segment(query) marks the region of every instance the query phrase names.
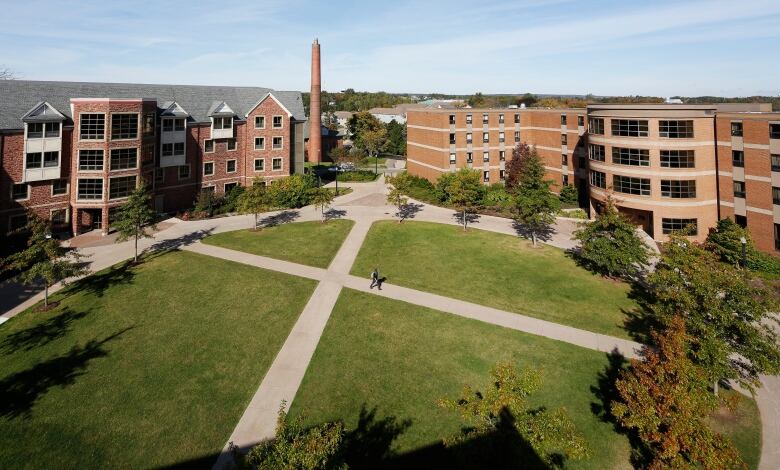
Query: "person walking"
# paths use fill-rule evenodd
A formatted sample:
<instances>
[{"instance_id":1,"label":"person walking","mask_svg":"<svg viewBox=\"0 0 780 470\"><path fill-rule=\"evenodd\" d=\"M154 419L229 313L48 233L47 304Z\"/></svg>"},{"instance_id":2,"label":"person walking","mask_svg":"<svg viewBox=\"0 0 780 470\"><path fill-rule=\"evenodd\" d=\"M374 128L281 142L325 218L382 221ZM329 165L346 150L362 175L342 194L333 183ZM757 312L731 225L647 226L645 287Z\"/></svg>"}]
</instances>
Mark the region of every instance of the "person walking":
<instances>
[{"instance_id":1,"label":"person walking","mask_svg":"<svg viewBox=\"0 0 780 470\"><path fill-rule=\"evenodd\" d=\"M381 291L381 286L379 283L379 274L377 268L374 268L374 269L371 274L371 283L370 288L373 290L374 286L378 286Z\"/></svg>"}]
</instances>

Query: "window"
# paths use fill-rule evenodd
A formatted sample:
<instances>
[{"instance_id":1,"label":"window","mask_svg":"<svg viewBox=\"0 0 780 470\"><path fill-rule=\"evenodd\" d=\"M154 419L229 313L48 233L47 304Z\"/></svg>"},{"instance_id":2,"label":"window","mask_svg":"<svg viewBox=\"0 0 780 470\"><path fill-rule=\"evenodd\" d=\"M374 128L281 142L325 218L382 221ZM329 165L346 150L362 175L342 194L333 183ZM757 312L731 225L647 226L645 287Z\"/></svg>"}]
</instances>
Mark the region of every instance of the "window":
<instances>
[{"instance_id":1,"label":"window","mask_svg":"<svg viewBox=\"0 0 780 470\"><path fill-rule=\"evenodd\" d=\"M520 114L514 114L514 123L520 123Z\"/></svg>"},{"instance_id":2,"label":"window","mask_svg":"<svg viewBox=\"0 0 780 470\"><path fill-rule=\"evenodd\" d=\"M563 113L560 117L560 122L562 126L567 124L567 116L564 114Z\"/></svg>"},{"instance_id":3,"label":"window","mask_svg":"<svg viewBox=\"0 0 780 470\"><path fill-rule=\"evenodd\" d=\"M51 225L62 225L67 223L67 209L55 209L50 211L50 221Z\"/></svg>"},{"instance_id":4,"label":"window","mask_svg":"<svg viewBox=\"0 0 780 470\"><path fill-rule=\"evenodd\" d=\"M780 139L780 123L773 123L775 124L770 123L769 125L770 131L770 139Z\"/></svg>"},{"instance_id":5,"label":"window","mask_svg":"<svg viewBox=\"0 0 780 470\"><path fill-rule=\"evenodd\" d=\"M137 156L137 148L128 148L124 149L111 149L110 160L110 170L120 170L137 168L138 159Z\"/></svg>"},{"instance_id":6,"label":"window","mask_svg":"<svg viewBox=\"0 0 780 470\"><path fill-rule=\"evenodd\" d=\"M80 140L101 140L105 138L105 114L84 113L80 115Z\"/></svg>"},{"instance_id":7,"label":"window","mask_svg":"<svg viewBox=\"0 0 780 470\"><path fill-rule=\"evenodd\" d=\"M44 127L43 123L27 123L27 139L38 139L43 137L43 127Z\"/></svg>"},{"instance_id":8,"label":"window","mask_svg":"<svg viewBox=\"0 0 780 470\"><path fill-rule=\"evenodd\" d=\"M254 125L255 129L264 129L265 127L265 116L255 116L254 121Z\"/></svg>"},{"instance_id":9,"label":"window","mask_svg":"<svg viewBox=\"0 0 780 470\"><path fill-rule=\"evenodd\" d=\"M174 147L173 149L174 155L180 156L185 154L185 146L184 142L176 142L178 143L174 143Z\"/></svg>"},{"instance_id":10,"label":"window","mask_svg":"<svg viewBox=\"0 0 780 470\"><path fill-rule=\"evenodd\" d=\"M237 143L236 139L227 139L227 143L226 146L228 151L235 151L237 147Z\"/></svg>"},{"instance_id":11,"label":"window","mask_svg":"<svg viewBox=\"0 0 780 470\"><path fill-rule=\"evenodd\" d=\"M505 161L506 159L506 151L502 150L500 151L499 152L499 161Z\"/></svg>"},{"instance_id":12,"label":"window","mask_svg":"<svg viewBox=\"0 0 780 470\"><path fill-rule=\"evenodd\" d=\"M733 187L734 197L745 198L746 193L745 188L745 182L741 181L734 181L733 183Z\"/></svg>"},{"instance_id":13,"label":"window","mask_svg":"<svg viewBox=\"0 0 780 470\"><path fill-rule=\"evenodd\" d=\"M588 125L589 133L596 135L604 135L604 120L601 118L589 118Z\"/></svg>"},{"instance_id":14,"label":"window","mask_svg":"<svg viewBox=\"0 0 780 470\"><path fill-rule=\"evenodd\" d=\"M669 198L696 198L696 184L695 180L661 180L661 196Z\"/></svg>"},{"instance_id":15,"label":"window","mask_svg":"<svg viewBox=\"0 0 780 470\"><path fill-rule=\"evenodd\" d=\"M568 175L564 175L563 174L562 179L563 186L568 186Z\"/></svg>"},{"instance_id":16,"label":"window","mask_svg":"<svg viewBox=\"0 0 780 470\"><path fill-rule=\"evenodd\" d=\"M274 129L282 128L283 126L283 117L281 116L273 116L273 122L272 124Z\"/></svg>"},{"instance_id":17,"label":"window","mask_svg":"<svg viewBox=\"0 0 780 470\"><path fill-rule=\"evenodd\" d=\"M455 115L449 115L449 123L450 125L454 125L456 121L455 120Z\"/></svg>"},{"instance_id":18,"label":"window","mask_svg":"<svg viewBox=\"0 0 780 470\"><path fill-rule=\"evenodd\" d=\"M483 152L483 162L489 162L490 160L490 156L489 152L485 151L487 152Z\"/></svg>"},{"instance_id":19,"label":"window","mask_svg":"<svg viewBox=\"0 0 780 470\"><path fill-rule=\"evenodd\" d=\"M232 121L233 121L232 117L214 117L213 120L213 127L215 130L226 129L232 129Z\"/></svg>"},{"instance_id":20,"label":"window","mask_svg":"<svg viewBox=\"0 0 780 470\"><path fill-rule=\"evenodd\" d=\"M473 163L473 153L471 152L467 152L467 163Z\"/></svg>"},{"instance_id":21,"label":"window","mask_svg":"<svg viewBox=\"0 0 780 470\"><path fill-rule=\"evenodd\" d=\"M26 214L20 214L18 215L14 215L10 216L9 221L9 231L19 231L25 229L28 222Z\"/></svg>"},{"instance_id":22,"label":"window","mask_svg":"<svg viewBox=\"0 0 780 470\"><path fill-rule=\"evenodd\" d=\"M26 153L25 168L30 169L41 168L42 164L42 153L38 152L32 153Z\"/></svg>"},{"instance_id":23,"label":"window","mask_svg":"<svg viewBox=\"0 0 780 470\"><path fill-rule=\"evenodd\" d=\"M179 156L184 155L185 150L183 141L178 143L170 143L162 144L162 157Z\"/></svg>"},{"instance_id":24,"label":"window","mask_svg":"<svg viewBox=\"0 0 780 470\"><path fill-rule=\"evenodd\" d=\"M747 220L746 216L742 215L735 215L734 218L736 224L743 228L747 228Z\"/></svg>"},{"instance_id":25,"label":"window","mask_svg":"<svg viewBox=\"0 0 780 470\"><path fill-rule=\"evenodd\" d=\"M109 184L109 199L115 199L127 197L135 190L137 178L136 176L127 176L123 177L111 178Z\"/></svg>"},{"instance_id":26,"label":"window","mask_svg":"<svg viewBox=\"0 0 780 470\"><path fill-rule=\"evenodd\" d=\"M102 199L103 183L103 179L99 178L89 179L78 179L77 192L77 199L94 200L98 200Z\"/></svg>"},{"instance_id":27,"label":"window","mask_svg":"<svg viewBox=\"0 0 780 470\"><path fill-rule=\"evenodd\" d=\"M174 120L172 119L163 119L162 124L162 131L165 132L172 132L174 128Z\"/></svg>"},{"instance_id":28,"label":"window","mask_svg":"<svg viewBox=\"0 0 780 470\"><path fill-rule=\"evenodd\" d=\"M282 158L273 158L272 161L272 169L273 171L277 171L282 170Z\"/></svg>"},{"instance_id":29,"label":"window","mask_svg":"<svg viewBox=\"0 0 780 470\"><path fill-rule=\"evenodd\" d=\"M283 147L283 138L281 137L273 137L272 140L272 148L275 150L284 148Z\"/></svg>"},{"instance_id":30,"label":"window","mask_svg":"<svg viewBox=\"0 0 780 470\"><path fill-rule=\"evenodd\" d=\"M612 152L612 162L616 164L636 166L649 166L649 150L645 149L622 148L618 147L613 147Z\"/></svg>"},{"instance_id":31,"label":"window","mask_svg":"<svg viewBox=\"0 0 780 470\"><path fill-rule=\"evenodd\" d=\"M731 122L731 135L733 136L742 137L743 135L743 126L742 122L736 121L738 122Z\"/></svg>"},{"instance_id":32,"label":"window","mask_svg":"<svg viewBox=\"0 0 780 470\"><path fill-rule=\"evenodd\" d=\"M165 168L156 168L155 171L155 181L160 183L165 181Z\"/></svg>"},{"instance_id":33,"label":"window","mask_svg":"<svg viewBox=\"0 0 780 470\"><path fill-rule=\"evenodd\" d=\"M456 154L454 153L450 153L449 158L449 162L452 166L452 164L456 164Z\"/></svg>"},{"instance_id":34,"label":"window","mask_svg":"<svg viewBox=\"0 0 780 470\"><path fill-rule=\"evenodd\" d=\"M156 114L154 113L145 113L143 120L143 136L154 136L155 132Z\"/></svg>"},{"instance_id":35,"label":"window","mask_svg":"<svg viewBox=\"0 0 780 470\"><path fill-rule=\"evenodd\" d=\"M232 190L238 186L238 183L234 182L235 183L228 183L224 184L224 190L225 194L227 194L231 192Z\"/></svg>"},{"instance_id":36,"label":"window","mask_svg":"<svg viewBox=\"0 0 780 470\"><path fill-rule=\"evenodd\" d=\"M449 136L449 143L451 144L455 144L456 142L456 138L454 133L450 133Z\"/></svg>"},{"instance_id":37,"label":"window","mask_svg":"<svg viewBox=\"0 0 780 470\"><path fill-rule=\"evenodd\" d=\"M213 153L214 151L214 141L210 139L208 139L204 141L204 152L209 153Z\"/></svg>"},{"instance_id":38,"label":"window","mask_svg":"<svg viewBox=\"0 0 780 470\"><path fill-rule=\"evenodd\" d=\"M111 138L112 140L119 139L134 139L138 137L138 114L112 114L111 129L112 127Z\"/></svg>"},{"instance_id":39,"label":"window","mask_svg":"<svg viewBox=\"0 0 780 470\"><path fill-rule=\"evenodd\" d=\"M566 154L562 154L561 157L561 164L564 166L568 165L568 161L567 156Z\"/></svg>"},{"instance_id":40,"label":"window","mask_svg":"<svg viewBox=\"0 0 780 470\"><path fill-rule=\"evenodd\" d=\"M236 172L237 167L236 162L238 161L234 160L227 160L226 163L226 171L227 173L231 173Z\"/></svg>"},{"instance_id":41,"label":"window","mask_svg":"<svg viewBox=\"0 0 780 470\"><path fill-rule=\"evenodd\" d=\"M505 133L503 132L499 132L499 141L500 143L504 143L505 141Z\"/></svg>"},{"instance_id":42,"label":"window","mask_svg":"<svg viewBox=\"0 0 780 470\"><path fill-rule=\"evenodd\" d=\"M259 159L254 159L254 171L264 171L264 162L265 160L261 158L257 158Z\"/></svg>"},{"instance_id":43,"label":"window","mask_svg":"<svg viewBox=\"0 0 780 470\"><path fill-rule=\"evenodd\" d=\"M650 180L641 178L630 177L618 175L613 175L613 189L617 192L635 195L650 196Z\"/></svg>"},{"instance_id":44,"label":"window","mask_svg":"<svg viewBox=\"0 0 780 470\"><path fill-rule=\"evenodd\" d=\"M483 139L482 137L483 143L489 143L489 134L488 132L484 132L483 135Z\"/></svg>"},{"instance_id":45,"label":"window","mask_svg":"<svg viewBox=\"0 0 780 470\"><path fill-rule=\"evenodd\" d=\"M162 123L163 128L163 132L180 132L185 130L185 118L177 118L175 119L164 119Z\"/></svg>"},{"instance_id":46,"label":"window","mask_svg":"<svg viewBox=\"0 0 780 470\"><path fill-rule=\"evenodd\" d=\"M46 168L56 167L59 166L59 151L50 151L48 152L44 152L43 157L43 166Z\"/></svg>"},{"instance_id":47,"label":"window","mask_svg":"<svg viewBox=\"0 0 780 470\"><path fill-rule=\"evenodd\" d=\"M577 123L578 127L584 127L584 116L582 115L578 115L577 118Z\"/></svg>"},{"instance_id":48,"label":"window","mask_svg":"<svg viewBox=\"0 0 780 470\"><path fill-rule=\"evenodd\" d=\"M473 138L472 133L467 133L466 136L466 142L467 144L471 144L473 140Z\"/></svg>"},{"instance_id":49,"label":"window","mask_svg":"<svg viewBox=\"0 0 780 470\"><path fill-rule=\"evenodd\" d=\"M255 137L254 142L254 149L257 150L264 150L265 148L265 138L263 137Z\"/></svg>"},{"instance_id":50,"label":"window","mask_svg":"<svg viewBox=\"0 0 780 470\"><path fill-rule=\"evenodd\" d=\"M142 164L150 164L154 162L155 156L155 144L152 142L147 142L142 144L141 154L141 158Z\"/></svg>"},{"instance_id":51,"label":"window","mask_svg":"<svg viewBox=\"0 0 780 470\"><path fill-rule=\"evenodd\" d=\"M774 232L775 248L776 250L780 250L780 224L774 224Z\"/></svg>"},{"instance_id":52,"label":"window","mask_svg":"<svg viewBox=\"0 0 780 470\"><path fill-rule=\"evenodd\" d=\"M471 125L473 120L472 116L471 114L467 114L466 117L466 124Z\"/></svg>"},{"instance_id":53,"label":"window","mask_svg":"<svg viewBox=\"0 0 780 470\"><path fill-rule=\"evenodd\" d=\"M514 136L514 141L516 142L520 142L520 133L519 131L515 131Z\"/></svg>"},{"instance_id":54,"label":"window","mask_svg":"<svg viewBox=\"0 0 780 470\"><path fill-rule=\"evenodd\" d=\"M772 187L772 192L773 204L780 205L780 188L776 187Z\"/></svg>"},{"instance_id":55,"label":"window","mask_svg":"<svg viewBox=\"0 0 780 470\"><path fill-rule=\"evenodd\" d=\"M190 166L188 165L180 165L182 166L178 166L178 178L179 180L188 179L190 178Z\"/></svg>"},{"instance_id":56,"label":"window","mask_svg":"<svg viewBox=\"0 0 780 470\"><path fill-rule=\"evenodd\" d=\"M501 124L505 123L505 118L504 114L499 114L498 119L499 124Z\"/></svg>"},{"instance_id":57,"label":"window","mask_svg":"<svg viewBox=\"0 0 780 470\"><path fill-rule=\"evenodd\" d=\"M104 154L103 150L79 150L79 170L86 171L99 171L103 170L104 162Z\"/></svg>"},{"instance_id":58,"label":"window","mask_svg":"<svg viewBox=\"0 0 780 470\"><path fill-rule=\"evenodd\" d=\"M688 219L666 218L662 218L662 230L663 234L667 235L677 231L688 230L687 235L697 235L697 219Z\"/></svg>"},{"instance_id":59,"label":"window","mask_svg":"<svg viewBox=\"0 0 780 470\"><path fill-rule=\"evenodd\" d=\"M605 173L597 171L590 171L589 175L590 179L590 184L597 187L602 188L606 188L606 177Z\"/></svg>"},{"instance_id":60,"label":"window","mask_svg":"<svg viewBox=\"0 0 780 470\"><path fill-rule=\"evenodd\" d=\"M743 151L739 151L733 150L732 153L732 163L734 167L744 167L744 153Z\"/></svg>"},{"instance_id":61,"label":"window","mask_svg":"<svg viewBox=\"0 0 780 470\"><path fill-rule=\"evenodd\" d=\"M774 171L780 171L780 154L771 154L770 158L771 162L771 170Z\"/></svg>"},{"instance_id":62,"label":"window","mask_svg":"<svg viewBox=\"0 0 780 470\"><path fill-rule=\"evenodd\" d=\"M29 198L29 184L25 183L18 184L12 184L12 200L24 200Z\"/></svg>"},{"instance_id":63,"label":"window","mask_svg":"<svg viewBox=\"0 0 780 470\"><path fill-rule=\"evenodd\" d=\"M561 134L561 145L567 145L567 135L565 134Z\"/></svg>"},{"instance_id":64,"label":"window","mask_svg":"<svg viewBox=\"0 0 780 470\"><path fill-rule=\"evenodd\" d=\"M660 150L660 166L666 168L695 168L694 152L693 150Z\"/></svg>"},{"instance_id":65,"label":"window","mask_svg":"<svg viewBox=\"0 0 780 470\"><path fill-rule=\"evenodd\" d=\"M204 186L201 190L201 192L208 193L214 193L216 190L215 185L206 185L208 186Z\"/></svg>"},{"instance_id":66,"label":"window","mask_svg":"<svg viewBox=\"0 0 780 470\"><path fill-rule=\"evenodd\" d=\"M505 179L505 170L499 170L499 179L502 181L506 180Z\"/></svg>"},{"instance_id":67,"label":"window","mask_svg":"<svg viewBox=\"0 0 780 470\"><path fill-rule=\"evenodd\" d=\"M484 124L488 124L489 122L489 115L486 113L484 113L482 119L482 123Z\"/></svg>"},{"instance_id":68,"label":"window","mask_svg":"<svg viewBox=\"0 0 780 470\"><path fill-rule=\"evenodd\" d=\"M56 196L63 195L67 194L68 184L67 179L61 179L57 180L52 180L52 187L51 192L52 196Z\"/></svg>"},{"instance_id":69,"label":"window","mask_svg":"<svg viewBox=\"0 0 780 470\"><path fill-rule=\"evenodd\" d=\"M663 138L694 138L693 124L693 120L659 120L659 135Z\"/></svg>"},{"instance_id":70,"label":"window","mask_svg":"<svg viewBox=\"0 0 780 470\"><path fill-rule=\"evenodd\" d=\"M592 160L604 162L605 160L605 148L603 145L589 144L588 153L589 151L589 158Z\"/></svg>"},{"instance_id":71,"label":"window","mask_svg":"<svg viewBox=\"0 0 780 470\"><path fill-rule=\"evenodd\" d=\"M636 120L616 119L612 119L611 123L612 135L615 136L638 137L648 137L648 120Z\"/></svg>"},{"instance_id":72,"label":"window","mask_svg":"<svg viewBox=\"0 0 780 470\"><path fill-rule=\"evenodd\" d=\"M484 170L486 171L483 171L483 182L489 182L490 180L490 173L488 170Z\"/></svg>"},{"instance_id":73,"label":"window","mask_svg":"<svg viewBox=\"0 0 780 470\"><path fill-rule=\"evenodd\" d=\"M214 174L214 162L204 162L203 169L203 175L206 176L210 176Z\"/></svg>"}]
</instances>

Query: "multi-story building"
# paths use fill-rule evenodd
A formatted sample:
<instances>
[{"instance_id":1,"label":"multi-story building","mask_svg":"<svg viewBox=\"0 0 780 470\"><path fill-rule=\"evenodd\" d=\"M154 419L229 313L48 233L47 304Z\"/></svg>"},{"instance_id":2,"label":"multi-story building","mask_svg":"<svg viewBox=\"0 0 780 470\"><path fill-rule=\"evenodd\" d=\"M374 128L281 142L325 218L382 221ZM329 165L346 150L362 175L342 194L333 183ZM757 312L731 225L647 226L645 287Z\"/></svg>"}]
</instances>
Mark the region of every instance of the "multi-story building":
<instances>
[{"instance_id":1,"label":"multi-story building","mask_svg":"<svg viewBox=\"0 0 780 470\"><path fill-rule=\"evenodd\" d=\"M9 232L25 224L27 209L51 220L56 227L77 233L96 228L108 232L111 213L143 179L152 187L155 209L160 212L170 212L188 208L200 190L229 191L233 186L250 184L257 176L266 182L303 169L305 116L300 92L277 91L265 88L53 82L11 80L0 82L0 233Z\"/></svg>"},{"instance_id":2,"label":"multi-story building","mask_svg":"<svg viewBox=\"0 0 780 470\"><path fill-rule=\"evenodd\" d=\"M586 109L506 109L410 110L408 114L408 168L411 173L434 180L442 173L466 166L481 169L486 184L503 180L505 163L516 143L523 142L536 147L545 164L548 178L558 185L575 184L580 191L581 201L593 211L598 211L610 193L618 208L657 241L664 242L672 230L693 227L692 238L701 241L718 220L728 216L748 228L758 248L780 255L780 113L772 112L769 104L724 104L702 105L668 104L589 105Z\"/></svg>"}]
</instances>

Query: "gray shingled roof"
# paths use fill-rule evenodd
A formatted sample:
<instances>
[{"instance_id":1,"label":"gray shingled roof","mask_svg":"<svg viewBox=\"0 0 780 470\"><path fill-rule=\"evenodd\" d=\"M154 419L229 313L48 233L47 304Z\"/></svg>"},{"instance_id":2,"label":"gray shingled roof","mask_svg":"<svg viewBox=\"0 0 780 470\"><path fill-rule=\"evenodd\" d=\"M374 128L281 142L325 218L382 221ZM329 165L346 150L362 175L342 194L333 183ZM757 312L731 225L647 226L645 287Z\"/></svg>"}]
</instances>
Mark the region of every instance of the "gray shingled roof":
<instances>
[{"instance_id":1,"label":"gray shingled roof","mask_svg":"<svg viewBox=\"0 0 780 470\"><path fill-rule=\"evenodd\" d=\"M0 80L0 129L19 129L24 127L20 118L39 102L46 101L68 118L68 124L72 123L70 104L70 98L152 98L157 100L158 107L162 108L164 103L174 100L198 122L209 122L208 113L214 102L225 102L243 119L253 106L270 91L292 113L294 120L306 120L301 94L297 91L278 91L267 88L257 87L203 86L73 82L35 81L21 80Z\"/></svg>"}]
</instances>

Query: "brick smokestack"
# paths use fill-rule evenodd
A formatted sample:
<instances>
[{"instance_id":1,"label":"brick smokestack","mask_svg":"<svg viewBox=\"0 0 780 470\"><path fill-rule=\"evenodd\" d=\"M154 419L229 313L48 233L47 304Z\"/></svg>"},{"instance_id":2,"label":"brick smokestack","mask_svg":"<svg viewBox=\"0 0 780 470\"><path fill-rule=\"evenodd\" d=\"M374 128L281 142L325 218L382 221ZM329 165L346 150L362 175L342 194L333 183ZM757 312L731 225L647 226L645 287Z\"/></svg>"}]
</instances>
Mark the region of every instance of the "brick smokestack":
<instances>
[{"instance_id":1,"label":"brick smokestack","mask_svg":"<svg viewBox=\"0 0 780 470\"><path fill-rule=\"evenodd\" d=\"M320 58L320 46L316 38L312 45L311 85L310 100L309 131L309 161L315 163L320 163L322 159L321 126L321 81Z\"/></svg>"}]
</instances>

